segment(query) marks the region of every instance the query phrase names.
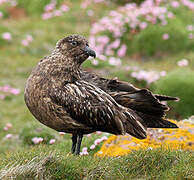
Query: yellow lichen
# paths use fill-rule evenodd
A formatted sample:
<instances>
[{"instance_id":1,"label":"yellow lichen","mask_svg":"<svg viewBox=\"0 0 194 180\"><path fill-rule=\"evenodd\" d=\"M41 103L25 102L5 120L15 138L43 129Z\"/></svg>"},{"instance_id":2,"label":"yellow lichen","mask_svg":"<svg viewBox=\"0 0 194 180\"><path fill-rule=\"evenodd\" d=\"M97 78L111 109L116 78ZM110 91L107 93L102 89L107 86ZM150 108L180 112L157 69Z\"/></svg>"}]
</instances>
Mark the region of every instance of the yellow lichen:
<instances>
[{"instance_id":1,"label":"yellow lichen","mask_svg":"<svg viewBox=\"0 0 194 180\"><path fill-rule=\"evenodd\" d=\"M194 124L192 124L185 122L181 122L171 121L173 122L179 126L179 128L177 129L149 129L148 131L148 135L147 139L143 140L140 140L130 136L117 136L113 135L108 138L102 146L100 150L95 154L98 156L122 156L127 154L134 150L145 149L163 148L167 149L168 148L178 150L194 150L194 134L193 136L194 128Z\"/></svg>"}]
</instances>

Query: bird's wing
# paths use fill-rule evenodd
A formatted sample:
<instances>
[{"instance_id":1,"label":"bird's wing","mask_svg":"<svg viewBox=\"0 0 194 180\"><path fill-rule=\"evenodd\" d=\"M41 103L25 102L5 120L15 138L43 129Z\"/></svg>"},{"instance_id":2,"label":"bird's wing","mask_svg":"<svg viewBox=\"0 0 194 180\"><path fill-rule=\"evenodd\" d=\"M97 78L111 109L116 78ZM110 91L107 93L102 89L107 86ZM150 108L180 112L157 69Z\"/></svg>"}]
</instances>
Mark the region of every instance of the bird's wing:
<instances>
[{"instance_id":1,"label":"bird's wing","mask_svg":"<svg viewBox=\"0 0 194 180\"><path fill-rule=\"evenodd\" d=\"M91 73L86 71L82 71L82 79L93 84L106 92L119 104L123 106L134 110L153 115L154 114L158 116L163 117L163 116L165 112L163 112L169 108L165 105L161 104L157 98L147 89L139 89L135 87L131 84L127 82L120 81L116 79L105 79L100 77L94 73Z\"/></svg>"},{"instance_id":2,"label":"bird's wing","mask_svg":"<svg viewBox=\"0 0 194 180\"><path fill-rule=\"evenodd\" d=\"M125 107L127 107L135 111L143 120L148 128L177 128L176 124L173 123L164 119L165 115L165 112L169 109L167 105L162 104L160 101L175 100L179 98L162 95L158 95L154 94L150 91L147 89L139 89L135 88L132 84L129 83L116 80L110 80L107 85L108 89L111 89L111 93L110 91L109 94L116 102Z\"/></svg>"},{"instance_id":3,"label":"bird's wing","mask_svg":"<svg viewBox=\"0 0 194 180\"><path fill-rule=\"evenodd\" d=\"M74 83L67 83L63 88L51 90L51 97L55 102L59 104L69 113L72 118L81 123L86 125L86 126L94 128L94 130L106 131L115 134L123 134L127 133L131 134L136 137L141 138L145 138L146 134L145 129L141 123L140 124L141 119L132 110L128 110L116 103L116 101L109 95L99 88L85 81L81 80Z\"/></svg>"},{"instance_id":4,"label":"bird's wing","mask_svg":"<svg viewBox=\"0 0 194 180\"><path fill-rule=\"evenodd\" d=\"M135 93L133 92L140 94L141 90L142 90L143 94L146 94L147 97L151 97L152 95L152 99L153 101L155 97L156 100L162 101L175 100L179 100L179 98L175 97L168 96L164 95L160 95L151 93L148 89L141 89L137 88L128 82L118 81L120 80L115 79L111 79L108 81L107 88L110 89L112 90L110 91L115 91L124 92ZM138 99L138 96L137 97Z\"/></svg>"},{"instance_id":5,"label":"bird's wing","mask_svg":"<svg viewBox=\"0 0 194 180\"><path fill-rule=\"evenodd\" d=\"M152 128L168 128L175 127L177 126L169 122L165 120L164 121L165 112L169 109L167 105L162 104L160 101L175 100L177 100L177 98L168 96L160 95L153 94L152 92L147 89L139 89L135 87L131 84L127 82L120 81L116 79L108 79L102 78L97 75L94 73L89 72L85 71L82 71L81 75L82 79L87 80L85 81L89 82L102 89L106 92L119 104L127 108L134 110L132 111L142 118L147 127Z\"/></svg>"},{"instance_id":6,"label":"bird's wing","mask_svg":"<svg viewBox=\"0 0 194 180\"><path fill-rule=\"evenodd\" d=\"M140 95L142 91L144 96L146 94L147 97L152 97L151 99L156 101L157 100L162 101L175 100L179 100L179 98L175 97L168 96L164 95L153 94L149 92L150 91L146 89L142 89L143 91L140 89L132 85L131 83L117 80L117 78L112 79L108 79L100 77L97 74L83 70L82 69L81 74L82 79L88 81L107 92L111 92L109 93L115 92L113 93L117 92L122 93L122 92L126 93L126 92L131 94L135 93L137 95L133 97L140 99ZM145 99L146 101L146 98Z\"/></svg>"}]
</instances>

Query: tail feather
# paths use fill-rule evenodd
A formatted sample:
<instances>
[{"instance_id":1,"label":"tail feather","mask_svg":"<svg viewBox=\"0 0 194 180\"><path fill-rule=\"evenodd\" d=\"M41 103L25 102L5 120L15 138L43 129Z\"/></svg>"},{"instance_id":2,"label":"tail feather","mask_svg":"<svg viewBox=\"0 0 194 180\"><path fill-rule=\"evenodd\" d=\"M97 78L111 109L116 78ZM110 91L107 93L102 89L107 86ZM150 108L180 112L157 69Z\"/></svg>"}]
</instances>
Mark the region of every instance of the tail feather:
<instances>
[{"instance_id":1,"label":"tail feather","mask_svg":"<svg viewBox=\"0 0 194 180\"><path fill-rule=\"evenodd\" d=\"M170 100L177 101L180 99L177 97L168 96L155 94L154 96L160 101L166 101Z\"/></svg>"},{"instance_id":2,"label":"tail feather","mask_svg":"<svg viewBox=\"0 0 194 180\"><path fill-rule=\"evenodd\" d=\"M179 127L175 124L169 121L162 118L161 118L154 116L149 115L141 113L142 112L136 112L143 120L147 127L148 128L177 128Z\"/></svg>"},{"instance_id":3,"label":"tail feather","mask_svg":"<svg viewBox=\"0 0 194 180\"><path fill-rule=\"evenodd\" d=\"M153 128L178 128L176 124L172 123L169 121L163 119L165 115L165 112L170 109L169 108L168 106L161 103L161 101L176 100L180 100L176 97L173 97L169 96L154 94L147 89L139 89L128 83L116 80L110 80L107 87L108 87L110 91L109 94L114 98L116 102L125 107L129 110L136 114L136 115L133 121L132 120L128 121L125 127L126 128L126 132L140 139L142 138L142 139L146 137L146 133L144 132L144 136L140 135L143 132L137 122L142 123L140 124L144 126L142 127ZM139 127L140 129L137 128ZM138 129L137 131L135 130Z\"/></svg>"},{"instance_id":4,"label":"tail feather","mask_svg":"<svg viewBox=\"0 0 194 180\"><path fill-rule=\"evenodd\" d=\"M152 93L149 90L145 89L141 89L143 90L139 90L131 92L113 92L109 94L116 100L117 104L118 103L125 107L147 114L162 117L164 116L166 110L167 111L169 109L168 106L165 105L160 103L158 99L156 99Z\"/></svg>"}]
</instances>

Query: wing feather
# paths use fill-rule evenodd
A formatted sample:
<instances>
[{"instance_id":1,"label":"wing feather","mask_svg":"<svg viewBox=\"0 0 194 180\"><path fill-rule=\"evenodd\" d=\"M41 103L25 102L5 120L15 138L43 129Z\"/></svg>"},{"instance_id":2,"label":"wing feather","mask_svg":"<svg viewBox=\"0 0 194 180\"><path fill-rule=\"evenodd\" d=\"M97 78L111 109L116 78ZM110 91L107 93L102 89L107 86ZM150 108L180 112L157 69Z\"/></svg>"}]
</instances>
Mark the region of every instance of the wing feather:
<instances>
[{"instance_id":1,"label":"wing feather","mask_svg":"<svg viewBox=\"0 0 194 180\"><path fill-rule=\"evenodd\" d=\"M120 105L108 94L99 88L85 81L81 80L74 83L68 83L62 87L51 91L51 98L57 103L63 107L70 115L76 121L86 125L86 126L91 127L95 130L98 130L108 132L115 134L123 134L128 133L136 137L141 139L146 137L146 129L142 123L142 119L133 111Z\"/></svg>"},{"instance_id":2,"label":"wing feather","mask_svg":"<svg viewBox=\"0 0 194 180\"><path fill-rule=\"evenodd\" d=\"M51 98L56 102L64 107L66 111L70 114L71 117L79 122L84 124L95 129L104 131L108 131L115 134L124 134L124 129L121 120L123 118L114 118L117 116L121 116L121 113L119 111L121 108L114 100L111 96L105 93L105 92L91 84L84 81L78 81L75 83L67 83L64 87L56 89L51 92Z\"/></svg>"}]
</instances>

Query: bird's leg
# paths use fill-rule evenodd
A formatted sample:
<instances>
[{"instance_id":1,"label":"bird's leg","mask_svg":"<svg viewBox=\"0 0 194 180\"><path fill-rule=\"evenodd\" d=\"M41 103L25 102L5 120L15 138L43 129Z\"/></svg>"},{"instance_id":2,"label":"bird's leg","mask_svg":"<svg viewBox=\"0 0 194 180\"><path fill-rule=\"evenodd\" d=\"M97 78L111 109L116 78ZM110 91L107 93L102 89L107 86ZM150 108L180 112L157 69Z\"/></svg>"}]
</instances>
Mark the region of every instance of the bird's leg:
<instances>
[{"instance_id":1,"label":"bird's leg","mask_svg":"<svg viewBox=\"0 0 194 180\"><path fill-rule=\"evenodd\" d=\"M73 155L75 152L77 141L77 134L72 134L72 148L71 151Z\"/></svg>"},{"instance_id":2,"label":"bird's leg","mask_svg":"<svg viewBox=\"0 0 194 180\"><path fill-rule=\"evenodd\" d=\"M78 140L75 153L77 155L81 154L80 153L80 149L83 136L82 132L81 134L80 132L78 135L77 142Z\"/></svg>"}]
</instances>

